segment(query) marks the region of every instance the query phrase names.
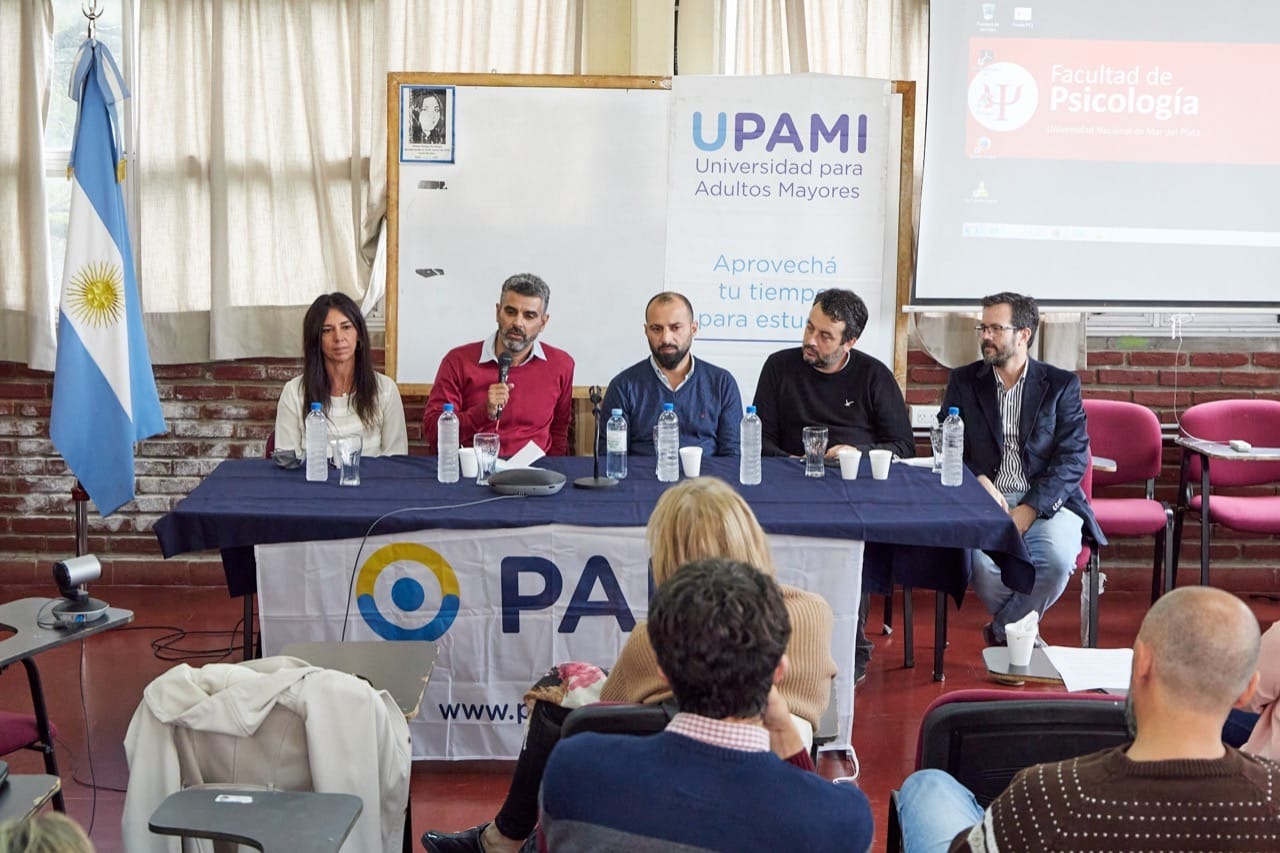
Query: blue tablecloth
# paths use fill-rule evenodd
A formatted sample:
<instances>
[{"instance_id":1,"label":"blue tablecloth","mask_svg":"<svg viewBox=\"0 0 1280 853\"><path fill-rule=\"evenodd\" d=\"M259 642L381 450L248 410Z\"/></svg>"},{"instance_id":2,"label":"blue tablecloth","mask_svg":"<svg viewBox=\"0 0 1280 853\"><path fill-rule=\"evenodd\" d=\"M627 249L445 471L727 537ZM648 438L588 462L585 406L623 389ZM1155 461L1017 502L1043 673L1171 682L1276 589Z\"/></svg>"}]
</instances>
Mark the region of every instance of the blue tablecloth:
<instances>
[{"instance_id":1,"label":"blue tablecloth","mask_svg":"<svg viewBox=\"0 0 1280 853\"><path fill-rule=\"evenodd\" d=\"M382 516L373 533L433 528L486 529L558 523L608 527L643 526L666 484L657 482L651 458L632 458L630 476L614 489L578 490L569 485L556 495L477 503L494 495L468 481L447 485L436 482L436 461L430 457L383 457L362 459L360 487L339 487L333 469L327 483L306 483L302 469L282 470L267 460L226 460L154 527L165 556L221 548L230 593L237 596L253 592L257 586L251 547L257 544L360 537ZM866 541L862 589L884 594L892 583L947 591L959 604L970 577L964 549L984 549L1001 566L1006 585L1029 592L1034 572L1021 536L1010 519L969 475L960 488L945 488L930 470L896 463L887 481L873 481L865 457L857 480L842 481L837 468L828 468L826 478L805 478L802 460L764 458L762 485L747 487L737 485L737 458L704 457L702 474L719 476L741 491L768 533ZM592 474L592 459L578 456L541 459L539 466L562 472L571 479Z\"/></svg>"}]
</instances>

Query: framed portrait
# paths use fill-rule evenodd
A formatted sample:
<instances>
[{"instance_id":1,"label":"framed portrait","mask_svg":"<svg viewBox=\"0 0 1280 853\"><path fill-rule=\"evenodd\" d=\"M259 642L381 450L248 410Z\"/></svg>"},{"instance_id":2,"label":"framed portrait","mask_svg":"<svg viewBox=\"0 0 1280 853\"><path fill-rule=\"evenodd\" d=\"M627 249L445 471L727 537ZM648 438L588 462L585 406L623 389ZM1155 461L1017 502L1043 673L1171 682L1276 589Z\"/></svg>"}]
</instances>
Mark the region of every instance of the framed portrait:
<instances>
[{"instance_id":1,"label":"framed portrait","mask_svg":"<svg viewBox=\"0 0 1280 853\"><path fill-rule=\"evenodd\" d=\"M400 162L422 162L453 163L455 158L455 86L400 85Z\"/></svg>"}]
</instances>

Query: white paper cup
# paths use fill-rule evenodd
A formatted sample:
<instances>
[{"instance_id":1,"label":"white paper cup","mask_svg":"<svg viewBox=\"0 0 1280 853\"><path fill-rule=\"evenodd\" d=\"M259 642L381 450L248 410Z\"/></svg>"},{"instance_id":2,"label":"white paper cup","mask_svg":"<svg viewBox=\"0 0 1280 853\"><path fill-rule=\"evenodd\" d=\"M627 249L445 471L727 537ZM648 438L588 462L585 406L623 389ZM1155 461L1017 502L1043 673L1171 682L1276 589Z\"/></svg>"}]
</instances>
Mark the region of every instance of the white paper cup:
<instances>
[{"instance_id":1,"label":"white paper cup","mask_svg":"<svg viewBox=\"0 0 1280 853\"><path fill-rule=\"evenodd\" d=\"M1029 665L1037 633L1037 629L1023 630L1017 629L1014 625L1010 624L1005 626L1007 644L1009 652L1010 666L1025 666Z\"/></svg>"},{"instance_id":2,"label":"white paper cup","mask_svg":"<svg viewBox=\"0 0 1280 853\"><path fill-rule=\"evenodd\" d=\"M856 479L862 456L862 453L857 448L839 451L838 457L842 479L849 480Z\"/></svg>"},{"instance_id":3,"label":"white paper cup","mask_svg":"<svg viewBox=\"0 0 1280 853\"><path fill-rule=\"evenodd\" d=\"M893 451L886 449L873 449L869 451L871 472L874 479L879 480L886 480L888 476L893 455Z\"/></svg>"},{"instance_id":4,"label":"white paper cup","mask_svg":"<svg viewBox=\"0 0 1280 853\"><path fill-rule=\"evenodd\" d=\"M478 473L478 467L474 447L464 447L459 449L459 455L460 473L463 478L475 478Z\"/></svg>"},{"instance_id":5,"label":"white paper cup","mask_svg":"<svg viewBox=\"0 0 1280 853\"><path fill-rule=\"evenodd\" d=\"M692 478L700 476L700 471L702 455L702 447L692 446L690 447L683 447L679 449L679 454L684 476Z\"/></svg>"}]
</instances>

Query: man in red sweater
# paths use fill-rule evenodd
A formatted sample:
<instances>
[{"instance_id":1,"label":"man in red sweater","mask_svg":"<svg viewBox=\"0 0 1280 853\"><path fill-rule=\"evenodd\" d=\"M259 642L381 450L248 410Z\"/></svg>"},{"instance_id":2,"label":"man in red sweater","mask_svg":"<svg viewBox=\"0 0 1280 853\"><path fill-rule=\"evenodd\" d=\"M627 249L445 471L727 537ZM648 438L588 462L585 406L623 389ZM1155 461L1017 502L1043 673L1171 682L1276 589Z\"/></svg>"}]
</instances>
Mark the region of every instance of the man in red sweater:
<instances>
[{"instance_id":1,"label":"man in red sweater","mask_svg":"<svg viewBox=\"0 0 1280 853\"><path fill-rule=\"evenodd\" d=\"M501 436L501 455L510 456L532 441L550 456L568 454L568 430L572 412L573 359L562 350L541 343L536 339L548 323L549 287L540 277L526 273L511 276L504 282L496 309L497 331L493 336L449 350L440 364L427 403L423 421L423 439L436 451L436 425L446 403L452 403L460 421L459 439L463 446L471 446L475 433L496 432ZM500 359L505 355L511 358L506 382L499 381Z\"/></svg>"}]
</instances>

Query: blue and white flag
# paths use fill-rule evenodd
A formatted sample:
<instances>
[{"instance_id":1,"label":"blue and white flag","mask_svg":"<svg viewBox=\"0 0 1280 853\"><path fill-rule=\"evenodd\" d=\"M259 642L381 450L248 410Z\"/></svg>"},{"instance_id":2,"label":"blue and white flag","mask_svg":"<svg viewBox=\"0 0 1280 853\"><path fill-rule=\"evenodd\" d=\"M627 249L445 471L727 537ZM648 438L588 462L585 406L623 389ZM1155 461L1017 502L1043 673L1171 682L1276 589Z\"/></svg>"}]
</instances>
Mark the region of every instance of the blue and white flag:
<instances>
[{"instance_id":1,"label":"blue and white flag","mask_svg":"<svg viewBox=\"0 0 1280 853\"><path fill-rule=\"evenodd\" d=\"M69 169L72 185L67 246L61 294L50 437L101 513L107 516L134 497L134 442L166 431L147 348L120 183L124 178L118 105L129 94L106 45L88 38L77 54L69 91L79 106Z\"/></svg>"}]
</instances>

